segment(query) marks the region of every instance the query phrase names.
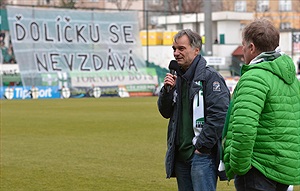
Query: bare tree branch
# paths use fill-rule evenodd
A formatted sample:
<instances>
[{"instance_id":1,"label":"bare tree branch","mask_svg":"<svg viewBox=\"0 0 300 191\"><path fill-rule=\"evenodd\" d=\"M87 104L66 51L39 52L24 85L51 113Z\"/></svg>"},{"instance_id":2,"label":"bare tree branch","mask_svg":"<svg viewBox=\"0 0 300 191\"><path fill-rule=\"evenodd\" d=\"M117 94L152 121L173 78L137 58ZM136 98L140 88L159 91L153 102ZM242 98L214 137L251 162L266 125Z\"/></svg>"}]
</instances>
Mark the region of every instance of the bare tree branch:
<instances>
[{"instance_id":1,"label":"bare tree branch","mask_svg":"<svg viewBox=\"0 0 300 191\"><path fill-rule=\"evenodd\" d=\"M125 4L125 6L121 6L123 5L122 2L124 3L124 0L111 0L108 2L112 2L110 3L115 4L118 10L128 10L131 6L133 1L139 1L137 0L127 0Z\"/></svg>"}]
</instances>

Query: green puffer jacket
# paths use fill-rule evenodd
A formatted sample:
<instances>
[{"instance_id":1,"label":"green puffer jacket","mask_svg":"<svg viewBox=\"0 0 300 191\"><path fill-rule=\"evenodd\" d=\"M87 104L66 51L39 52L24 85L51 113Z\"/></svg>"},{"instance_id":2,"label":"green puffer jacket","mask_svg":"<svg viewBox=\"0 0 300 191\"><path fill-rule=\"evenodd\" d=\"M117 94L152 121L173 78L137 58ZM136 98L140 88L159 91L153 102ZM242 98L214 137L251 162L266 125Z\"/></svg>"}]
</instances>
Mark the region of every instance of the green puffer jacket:
<instances>
[{"instance_id":1,"label":"green puffer jacket","mask_svg":"<svg viewBox=\"0 0 300 191\"><path fill-rule=\"evenodd\" d=\"M300 185L300 83L295 74L295 67L292 60L287 55L283 55L271 61L264 61L260 63L252 65L244 65L242 68L242 75L236 87L228 110L227 117L223 133L224 154L223 159L225 166L227 177L231 180L235 175L243 175L247 173L252 166L256 168L268 178L281 183L289 185Z\"/></svg>"}]
</instances>

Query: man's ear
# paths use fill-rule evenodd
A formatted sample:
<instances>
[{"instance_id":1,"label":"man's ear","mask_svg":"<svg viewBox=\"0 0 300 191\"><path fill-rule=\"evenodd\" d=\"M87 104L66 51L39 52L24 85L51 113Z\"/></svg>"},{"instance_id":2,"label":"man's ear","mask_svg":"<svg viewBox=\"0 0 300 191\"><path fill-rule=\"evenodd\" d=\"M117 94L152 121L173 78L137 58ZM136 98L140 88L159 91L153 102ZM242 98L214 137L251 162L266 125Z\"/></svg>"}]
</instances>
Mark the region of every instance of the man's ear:
<instances>
[{"instance_id":1,"label":"man's ear","mask_svg":"<svg viewBox=\"0 0 300 191\"><path fill-rule=\"evenodd\" d=\"M195 48L195 52L197 56L200 52L200 49L199 48Z\"/></svg>"},{"instance_id":2,"label":"man's ear","mask_svg":"<svg viewBox=\"0 0 300 191\"><path fill-rule=\"evenodd\" d=\"M251 54L255 54L256 52L256 48L254 44L252 42L251 44L250 42L249 47Z\"/></svg>"}]
</instances>

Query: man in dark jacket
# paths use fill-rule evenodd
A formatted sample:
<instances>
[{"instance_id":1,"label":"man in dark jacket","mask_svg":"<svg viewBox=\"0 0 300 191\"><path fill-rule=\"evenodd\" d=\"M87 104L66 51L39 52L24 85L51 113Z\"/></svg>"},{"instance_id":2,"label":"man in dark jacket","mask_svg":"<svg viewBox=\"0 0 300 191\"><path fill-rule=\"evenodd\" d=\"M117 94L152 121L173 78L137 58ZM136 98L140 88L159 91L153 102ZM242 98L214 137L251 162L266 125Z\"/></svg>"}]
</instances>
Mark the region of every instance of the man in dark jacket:
<instances>
[{"instance_id":1,"label":"man in dark jacket","mask_svg":"<svg viewBox=\"0 0 300 191\"><path fill-rule=\"evenodd\" d=\"M179 66L176 76L168 72L164 80L164 85L159 93L158 106L160 112L162 116L169 119L167 144L168 148L166 156L166 168L167 178L176 177L179 191L216 191L218 154L223 127L230 98L230 93L222 76L212 68L206 65L206 60L199 54L202 46L201 36L189 29L179 31L174 37L173 47L173 51L174 56Z\"/></svg>"}]
</instances>

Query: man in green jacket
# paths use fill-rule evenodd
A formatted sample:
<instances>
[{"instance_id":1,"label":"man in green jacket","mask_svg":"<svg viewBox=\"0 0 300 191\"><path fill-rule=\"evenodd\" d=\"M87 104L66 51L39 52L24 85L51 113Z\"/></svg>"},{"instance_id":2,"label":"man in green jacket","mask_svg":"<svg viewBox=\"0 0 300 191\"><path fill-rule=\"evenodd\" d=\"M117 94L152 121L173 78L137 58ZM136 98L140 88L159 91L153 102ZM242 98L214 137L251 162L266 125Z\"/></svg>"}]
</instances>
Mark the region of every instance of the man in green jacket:
<instances>
[{"instance_id":1,"label":"man in green jacket","mask_svg":"<svg viewBox=\"0 0 300 191\"><path fill-rule=\"evenodd\" d=\"M223 159L227 176L230 179L235 178L235 186L237 191L286 191L289 185L300 185L300 83L296 77L295 66L292 59L279 50L279 31L273 26L271 22L265 19L258 19L246 26L243 31L243 39L242 43L245 62L241 70L242 75L234 91L230 105L228 110L227 117L223 133L224 154Z\"/></svg>"}]
</instances>

